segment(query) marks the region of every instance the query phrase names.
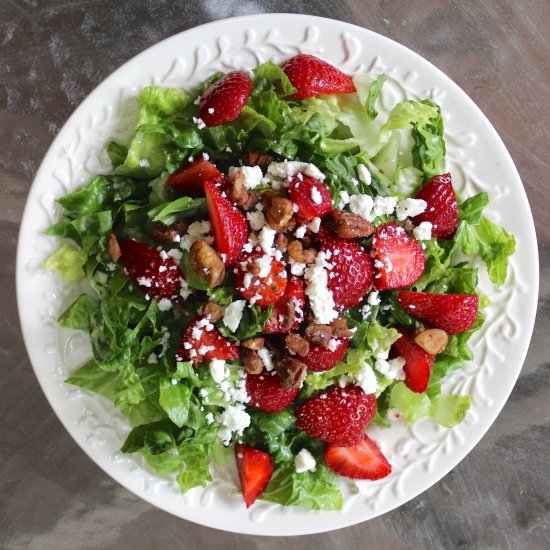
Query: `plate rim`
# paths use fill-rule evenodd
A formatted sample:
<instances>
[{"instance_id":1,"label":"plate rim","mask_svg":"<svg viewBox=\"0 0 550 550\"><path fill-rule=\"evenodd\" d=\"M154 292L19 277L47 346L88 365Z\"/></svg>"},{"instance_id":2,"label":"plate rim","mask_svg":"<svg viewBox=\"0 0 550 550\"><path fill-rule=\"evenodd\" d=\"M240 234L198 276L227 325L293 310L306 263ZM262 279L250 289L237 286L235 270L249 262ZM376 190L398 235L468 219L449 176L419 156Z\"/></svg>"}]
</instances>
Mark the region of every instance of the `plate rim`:
<instances>
[{"instance_id":1,"label":"plate rim","mask_svg":"<svg viewBox=\"0 0 550 550\"><path fill-rule=\"evenodd\" d=\"M528 314L531 321L526 332L523 326L524 341L512 382L506 392L499 395L501 402L498 406L491 408L489 421L478 435L467 440L458 458L451 459L452 465L440 475L434 475L429 484L408 492L405 500L396 506L392 506L373 515L367 519L346 521L345 511L341 513L341 520L337 527L317 528L306 530L287 530L282 533L266 533L265 536L291 536L312 534L335 530L373 519L395 509L426 491L450 472L466 457L485 435L494 422L508 400L524 365L535 324L539 287L539 262L536 233L533 217L528 198L519 173L507 148L502 139L487 117L474 101L455 81L427 59L406 46L384 35L354 24L335 19L304 14L278 13L259 13L211 21L185 30L170 36L139 52L116 69L100 82L73 111L52 141L41 162L28 193L18 234L16 268L16 289L19 318L26 350L34 372L39 384L51 407L61 423L85 454L111 478L140 498L154 506L188 521L216 529L244 534L264 535L261 531L261 524L257 524L251 529L219 527L192 519L184 518L175 511L162 506L150 499L148 494L140 492L108 471L104 464L100 463L93 458L83 444L73 433L73 426L61 416L50 396L45 390L41 380L41 374L31 359L32 345L23 325L27 314L23 310L23 247L22 239L29 223L27 219L37 198L38 182L42 177L54 148L62 142L72 123L90 102L94 101L94 95L102 86L106 86L138 58L153 49L192 32L203 32L210 27L229 24L244 23L268 17L277 20L286 19L299 20L304 23L304 27L317 21L328 22L341 26L343 32L347 30L375 35L392 44L436 72L438 77L450 82L457 92L465 97L471 106L475 108L477 116L502 150L512 177L520 183L515 191L521 193L527 207L528 219L528 230L533 238L526 242L517 243L529 248L528 253L533 262L533 266L529 288L534 297Z\"/></svg>"}]
</instances>

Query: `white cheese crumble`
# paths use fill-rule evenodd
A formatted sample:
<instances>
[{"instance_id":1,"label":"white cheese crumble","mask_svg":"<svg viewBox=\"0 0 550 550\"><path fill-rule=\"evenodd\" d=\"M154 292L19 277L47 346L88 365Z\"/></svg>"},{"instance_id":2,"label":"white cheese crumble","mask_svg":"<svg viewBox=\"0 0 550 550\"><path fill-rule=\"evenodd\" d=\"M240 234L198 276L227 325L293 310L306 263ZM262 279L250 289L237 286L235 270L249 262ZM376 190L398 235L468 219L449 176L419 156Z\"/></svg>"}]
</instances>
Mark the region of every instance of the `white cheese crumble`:
<instances>
[{"instance_id":1,"label":"white cheese crumble","mask_svg":"<svg viewBox=\"0 0 550 550\"><path fill-rule=\"evenodd\" d=\"M246 302L245 300L237 300L228 305L224 311L223 320L224 324L234 333L236 332L241 321L244 309Z\"/></svg>"},{"instance_id":2,"label":"white cheese crumble","mask_svg":"<svg viewBox=\"0 0 550 550\"><path fill-rule=\"evenodd\" d=\"M246 216L252 230L257 231L261 230L265 225L265 217L263 213L258 211L250 211L252 212L247 212Z\"/></svg>"},{"instance_id":3,"label":"white cheese crumble","mask_svg":"<svg viewBox=\"0 0 550 550\"><path fill-rule=\"evenodd\" d=\"M374 217L385 215L391 215L394 211L396 207L397 203L397 198L389 196L387 197L381 196L377 196L374 200L374 205L373 209L374 213Z\"/></svg>"},{"instance_id":4,"label":"white cheese crumble","mask_svg":"<svg viewBox=\"0 0 550 550\"><path fill-rule=\"evenodd\" d=\"M404 221L408 217L413 217L422 213L426 210L427 204L425 200L419 199L406 198L399 202L396 211L396 216L399 221Z\"/></svg>"},{"instance_id":5,"label":"white cheese crumble","mask_svg":"<svg viewBox=\"0 0 550 550\"><path fill-rule=\"evenodd\" d=\"M314 203L318 205L322 204L322 196L319 190L315 186L311 186L311 198Z\"/></svg>"},{"instance_id":6,"label":"white cheese crumble","mask_svg":"<svg viewBox=\"0 0 550 550\"><path fill-rule=\"evenodd\" d=\"M187 282L182 278L180 278L181 287L180 290L180 296L185 300L188 298L191 293L191 289Z\"/></svg>"},{"instance_id":7,"label":"white cheese crumble","mask_svg":"<svg viewBox=\"0 0 550 550\"><path fill-rule=\"evenodd\" d=\"M197 125L198 129L200 130L206 127L206 123L200 118L192 117L193 122Z\"/></svg>"},{"instance_id":8,"label":"white cheese crumble","mask_svg":"<svg viewBox=\"0 0 550 550\"><path fill-rule=\"evenodd\" d=\"M293 259L294 258L289 258L289 262L291 270L291 274L297 276L303 276L306 268L308 266L304 263L298 262Z\"/></svg>"},{"instance_id":9,"label":"white cheese crumble","mask_svg":"<svg viewBox=\"0 0 550 550\"><path fill-rule=\"evenodd\" d=\"M289 178L298 174L303 174L324 182L325 176L314 164L296 161L285 161L281 162L271 163L268 167L267 174L278 178L285 179Z\"/></svg>"},{"instance_id":10,"label":"white cheese crumble","mask_svg":"<svg viewBox=\"0 0 550 550\"><path fill-rule=\"evenodd\" d=\"M380 304L381 301L379 297L379 292L377 291L371 291L368 296L367 299L367 303L372 306Z\"/></svg>"},{"instance_id":11,"label":"white cheese crumble","mask_svg":"<svg viewBox=\"0 0 550 550\"><path fill-rule=\"evenodd\" d=\"M150 288L152 285L152 280L151 278L143 277L138 277L136 280L139 285L143 287Z\"/></svg>"},{"instance_id":12,"label":"white cheese crumble","mask_svg":"<svg viewBox=\"0 0 550 550\"><path fill-rule=\"evenodd\" d=\"M180 247L184 250L189 251L193 243L199 240L203 240L209 244L213 244L213 238L210 234L211 230L211 226L209 221L197 221L190 224L185 235L181 238Z\"/></svg>"},{"instance_id":13,"label":"white cheese crumble","mask_svg":"<svg viewBox=\"0 0 550 550\"><path fill-rule=\"evenodd\" d=\"M315 217L308 223L307 227L314 233L318 233L320 228L321 223L321 219L317 217Z\"/></svg>"},{"instance_id":14,"label":"white cheese crumble","mask_svg":"<svg viewBox=\"0 0 550 550\"><path fill-rule=\"evenodd\" d=\"M258 238L260 246L265 253L270 255L273 252L272 249L274 241L276 235L276 231L270 228L269 226L265 225L261 230Z\"/></svg>"},{"instance_id":15,"label":"white cheese crumble","mask_svg":"<svg viewBox=\"0 0 550 550\"><path fill-rule=\"evenodd\" d=\"M298 239L303 239L306 233L307 227L305 226L299 226L294 233L294 236Z\"/></svg>"},{"instance_id":16,"label":"white cheese crumble","mask_svg":"<svg viewBox=\"0 0 550 550\"><path fill-rule=\"evenodd\" d=\"M360 386L366 394L373 394L377 392L378 383L374 371L370 365L366 362L362 362L362 368L359 372L354 375L356 380L356 384Z\"/></svg>"},{"instance_id":17,"label":"white cheese crumble","mask_svg":"<svg viewBox=\"0 0 550 550\"><path fill-rule=\"evenodd\" d=\"M271 271L271 266L272 258L267 255L262 255L255 259L254 262L260 269L257 275L260 278L264 278L268 277Z\"/></svg>"},{"instance_id":18,"label":"white cheese crumble","mask_svg":"<svg viewBox=\"0 0 550 550\"><path fill-rule=\"evenodd\" d=\"M242 166L240 167L230 167L228 171L228 178L233 182L240 174L244 179L244 184L247 190L251 190L255 189L261 182L263 178L262 169L258 166Z\"/></svg>"},{"instance_id":19,"label":"white cheese crumble","mask_svg":"<svg viewBox=\"0 0 550 550\"><path fill-rule=\"evenodd\" d=\"M212 379L219 385L224 379L226 375L225 368L225 361L220 359L214 359L210 361L209 368Z\"/></svg>"},{"instance_id":20,"label":"white cheese crumble","mask_svg":"<svg viewBox=\"0 0 550 550\"><path fill-rule=\"evenodd\" d=\"M349 206L351 212L367 220L371 221L371 214L374 204L373 199L370 195L362 194L358 194L350 197Z\"/></svg>"},{"instance_id":21,"label":"white cheese crumble","mask_svg":"<svg viewBox=\"0 0 550 550\"><path fill-rule=\"evenodd\" d=\"M167 255L177 262L181 261L183 254L180 250L174 249L172 249L168 251Z\"/></svg>"},{"instance_id":22,"label":"white cheese crumble","mask_svg":"<svg viewBox=\"0 0 550 550\"><path fill-rule=\"evenodd\" d=\"M250 425L250 415L245 410L245 405L238 403L234 405L230 405L218 416L217 420L221 425L218 435L226 446L230 444L233 434L242 435L244 429Z\"/></svg>"},{"instance_id":23,"label":"white cheese crumble","mask_svg":"<svg viewBox=\"0 0 550 550\"><path fill-rule=\"evenodd\" d=\"M359 179L360 180L367 185L371 185L372 178L370 173L367 167L363 164L359 164L357 167L357 172Z\"/></svg>"},{"instance_id":24,"label":"white cheese crumble","mask_svg":"<svg viewBox=\"0 0 550 550\"><path fill-rule=\"evenodd\" d=\"M296 455L294 461L295 469L297 473L301 473L312 470L315 470L316 466L316 462L314 457L308 450L304 448Z\"/></svg>"},{"instance_id":25,"label":"white cheese crumble","mask_svg":"<svg viewBox=\"0 0 550 550\"><path fill-rule=\"evenodd\" d=\"M413 235L415 239L420 240L430 240L432 237L432 227L433 229L432 223L428 221L423 221L418 226L413 229Z\"/></svg>"},{"instance_id":26,"label":"white cheese crumble","mask_svg":"<svg viewBox=\"0 0 550 550\"><path fill-rule=\"evenodd\" d=\"M335 352L338 347L339 342L338 339L334 338L331 338L329 341L327 348L330 351Z\"/></svg>"},{"instance_id":27,"label":"white cheese crumble","mask_svg":"<svg viewBox=\"0 0 550 550\"><path fill-rule=\"evenodd\" d=\"M405 374L403 368L405 364L405 359L402 357L398 357L390 360L381 359L377 359L375 363L375 368L382 374L387 378L394 380L405 380Z\"/></svg>"},{"instance_id":28,"label":"white cheese crumble","mask_svg":"<svg viewBox=\"0 0 550 550\"><path fill-rule=\"evenodd\" d=\"M265 367L268 372L272 371L274 367L272 359L272 355L271 353L267 348L263 347L257 352Z\"/></svg>"},{"instance_id":29,"label":"white cheese crumble","mask_svg":"<svg viewBox=\"0 0 550 550\"><path fill-rule=\"evenodd\" d=\"M328 288L328 275L325 268L327 265L324 252L319 252L316 257L316 261L314 265L306 268L304 276L307 282L305 294L308 296L311 308L314 314L316 323L324 324L328 324L338 317L338 313L335 309L335 305L332 293Z\"/></svg>"},{"instance_id":30,"label":"white cheese crumble","mask_svg":"<svg viewBox=\"0 0 550 550\"><path fill-rule=\"evenodd\" d=\"M158 300L158 307L159 311L167 311L171 309L172 307L172 303L169 299L165 298Z\"/></svg>"}]
</instances>

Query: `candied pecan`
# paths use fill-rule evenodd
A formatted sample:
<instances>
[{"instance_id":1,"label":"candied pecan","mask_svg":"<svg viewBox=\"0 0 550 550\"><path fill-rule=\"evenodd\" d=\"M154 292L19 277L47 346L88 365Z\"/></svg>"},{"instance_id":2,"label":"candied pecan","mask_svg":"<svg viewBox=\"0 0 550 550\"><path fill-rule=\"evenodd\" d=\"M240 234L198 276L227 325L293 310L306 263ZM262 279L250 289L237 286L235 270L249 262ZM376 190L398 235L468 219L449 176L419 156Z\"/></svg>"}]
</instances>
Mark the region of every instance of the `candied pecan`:
<instances>
[{"instance_id":1,"label":"candied pecan","mask_svg":"<svg viewBox=\"0 0 550 550\"><path fill-rule=\"evenodd\" d=\"M276 360L274 364L278 375L281 381L281 385L285 388L289 389L294 388L300 388L307 373L307 366L301 361L288 355L284 355L283 357Z\"/></svg>"},{"instance_id":2,"label":"candied pecan","mask_svg":"<svg viewBox=\"0 0 550 550\"><path fill-rule=\"evenodd\" d=\"M262 372L264 365L262 360L256 351L242 347L241 348L241 355L244 366L246 371L250 374L258 374Z\"/></svg>"},{"instance_id":3,"label":"candied pecan","mask_svg":"<svg viewBox=\"0 0 550 550\"><path fill-rule=\"evenodd\" d=\"M370 236L374 231L374 226L368 221L356 214L339 210L334 210L328 217L329 225L340 238L362 238Z\"/></svg>"},{"instance_id":4,"label":"candied pecan","mask_svg":"<svg viewBox=\"0 0 550 550\"><path fill-rule=\"evenodd\" d=\"M214 288L222 283L225 273L225 268L223 262L218 254L209 244L202 240L198 240L191 245L190 254L190 260L191 266L194 271L199 277L207 282L209 288Z\"/></svg>"},{"instance_id":5,"label":"candied pecan","mask_svg":"<svg viewBox=\"0 0 550 550\"><path fill-rule=\"evenodd\" d=\"M238 171L235 177L230 181L226 191L229 198L245 211L251 210L261 199L261 194L255 191L249 191L245 185L245 177L243 171Z\"/></svg>"},{"instance_id":6,"label":"candied pecan","mask_svg":"<svg viewBox=\"0 0 550 550\"><path fill-rule=\"evenodd\" d=\"M448 342L448 336L446 332L440 329L431 328L421 332L415 336L415 343L425 350L429 355L436 355L444 350Z\"/></svg>"},{"instance_id":7,"label":"candied pecan","mask_svg":"<svg viewBox=\"0 0 550 550\"><path fill-rule=\"evenodd\" d=\"M342 338L350 338L353 336L354 332L348 328L346 319L342 317L343 318L338 318L329 323L333 330L333 337Z\"/></svg>"},{"instance_id":8,"label":"candied pecan","mask_svg":"<svg viewBox=\"0 0 550 550\"><path fill-rule=\"evenodd\" d=\"M305 357L309 353L310 349L310 345L308 340L302 336L298 334L292 332L286 335L285 342L286 346L292 353L301 357Z\"/></svg>"},{"instance_id":9,"label":"candied pecan","mask_svg":"<svg viewBox=\"0 0 550 550\"><path fill-rule=\"evenodd\" d=\"M152 235L154 240L161 244L170 244L178 240L184 235L187 230L188 226L187 222L183 220L180 220L166 227L154 229Z\"/></svg>"},{"instance_id":10,"label":"candied pecan","mask_svg":"<svg viewBox=\"0 0 550 550\"><path fill-rule=\"evenodd\" d=\"M224 308L215 302L208 301L203 307L202 310L202 315L206 316L213 323L214 323L221 319L224 313Z\"/></svg>"},{"instance_id":11,"label":"candied pecan","mask_svg":"<svg viewBox=\"0 0 550 550\"><path fill-rule=\"evenodd\" d=\"M317 255L317 251L313 248L309 248L304 250L302 243L298 240L294 240L289 243L287 249L289 256L295 261L301 263L310 264L314 263Z\"/></svg>"},{"instance_id":12,"label":"candied pecan","mask_svg":"<svg viewBox=\"0 0 550 550\"><path fill-rule=\"evenodd\" d=\"M291 300L286 303L282 320L280 319L281 324L280 329L284 332L289 331L293 327L296 317L296 304L294 300Z\"/></svg>"},{"instance_id":13,"label":"candied pecan","mask_svg":"<svg viewBox=\"0 0 550 550\"><path fill-rule=\"evenodd\" d=\"M309 326L305 329L305 335L308 340L312 343L316 345L320 345L322 347L328 347L330 340L333 336L333 328L328 325L318 324L314 324Z\"/></svg>"},{"instance_id":14,"label":"candied pecan","mask_svg":"<svg viewBox=\"0 0 550 550\"><path fill-rule=\"evenodd\" d=\"M108 240L108 252L111 259L116 264L120 258L121 254L121 250L116 236L114 233L110 233Z\"/></svg>"},{"instance_id":15,"label":"candied pecan","mask_svg":"<svg viewBox=\"0 0 550 550\"><path fill-rule=\"evenodd\" d=\"M257 351L263 348L264 347L265 339L262 337L254 337L256 338L251 338L243 341L241 342L241 346L247 349Z\"/></svg>"},{"instance_id":16,"label":"candied pecan","mask_svg":"<svg viewBox=\"0 0 550 550\"><path fill-rule=\"evenodd\" d=\"M282 233L277 233L275 244L276 249L284 253L287 249L288 241L287 237Z\"/></svg>"},{"instance_id":17,"label":"candied pecan","mask_svg":"<svg viewBox=\"0 0 550 550\"><path fill-rule=\"evenodd\" d=\"M279 196L271 192L265 192L262 198L266 211L265 216L267 224L273 229L280 231L283 230L290 229L295 226L294 213L292 203L289 199Z\"/></svg>"},{"instance_id":18,"label":"candied pecan","mask_svg":"<svg viewBox=\"0 0 550 550\"><path fill-rule=\"evenodd\" d=\"M242 157L243 164L246 166L259 166L264 174L265 174L269 165L273 162L273 158L269 155L254 150L246 151Z\"/></svg>"}]
</instances>

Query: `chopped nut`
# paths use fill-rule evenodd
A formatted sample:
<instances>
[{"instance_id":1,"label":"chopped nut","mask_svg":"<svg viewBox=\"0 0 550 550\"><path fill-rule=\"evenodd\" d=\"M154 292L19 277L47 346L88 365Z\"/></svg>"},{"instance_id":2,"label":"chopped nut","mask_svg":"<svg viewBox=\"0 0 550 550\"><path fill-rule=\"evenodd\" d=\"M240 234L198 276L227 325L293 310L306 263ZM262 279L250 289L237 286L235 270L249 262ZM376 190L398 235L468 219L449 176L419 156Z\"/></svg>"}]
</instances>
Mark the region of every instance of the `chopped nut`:
<instances>
[{"instance_id":1,"label":"chopped nut","mask_svg":"<svg viewBox=\"0 0 550 550\"><path fill-rule=\"evenodd\" d=\"M213 288L221 284L224 278L225 272L225 267L220 257L214 249L209 244L202 240L198 240L191 245L190 254L190 260L191 266L194 271L199 277L207 282L209 288Z\"/></svg>"},{"instance_id":2,"label":"chopped nut","mask_svg":"<svg viewBox=\"0 0 550 550\"><path fill-rule=\"evenodd\" d=\"M280 379L283 387L287 389L296 388L300 388L307 373L307 367L303 362L288 355L286 355L281 358L276 360L274 364Z\"/></svg>"},{"instance_id":3,"label":"chopped nut","mask_svg":"<svg viewBox=\"0 0 550 550\"><path fill-rule=\"evenodd\" d=\"M258 152L258 151L251 150L244 153L242 157L243 164L246 166L259 166L264 174L265 174L269 165L273 162L273 158L269 155Z\"/></svg>"},{"instance_id":4,"label":"chopped nut","mask_svg":"<svg viewBox=\"0 0 550 550\"><path fill-rule=\"evenodd\" d=\"M339 210L334 210L328 218L329 224L340 238L362 238L370 236L374 232L374 228L373 224L356 214Z\"/></svg>"},{"instance_id":5,"label":"chopped nut","mask_svg":"<svg viewBox=\"0 0 550 550\"><path fill-rule=\"evenodd\" d=\"M284 253L287 249L288 241L287 237L282 233L277 233L275 244L276 249Z\"/></svg>"},{"instance_id":6,"label":"chopped nut","mask_svg":"<svg viewBox=\"0 0 550 550\"><path fill-rule=\"evenodd\" d=\"M421 332L415 336L415 342L429 354L434 356L442 352L445 348L448 342L448 336L446 332L440 329L435 329L428 329Z\"/></svg>"},{"instance_id":7,"label":"chopped nut","mask_svg":"<svg viewBox=\"0 0 550 550\"><path fill-rule=\"evenodd\" d=\"M264 203L266 210L265 218L267 223L271 228L279 231L289 229L295 226L294 213L292 203L289 199L282 197L270 192L265 192L262 199Z\"/></svg>"},{"instance_id":8,"label":"chopped nut","mask_svg":"<svg viewBox=\"0 0 550 550\"><path fill-rule=\"evenodd\" d=\"M241 208L247 211L252 209L261 199L261 194L255 191L248 191L245 185L245 177L243 172L239 171L234 179L231 180L226 190L227 196Z\"/></svg>"},{"instance_id":9,"label":"chopped nut","mask_svg":"<svg viewBox=\"0 0 550 550\"><path fill-rule=\"evenodd\" d=\"M263 371L264 366L263 362L257 352L253 350L245 348L241 348L241 354L244 366L246 371L250 374L259 374Z\"/></svg>"},{"instance_id":10,"label":"chopped nut","mask_svg":"<svg viewBox=\"0 0 550 550\"><path fill-rule=\"evenodd\" d=\"M292 333L287 334L285 341L286 346L292 353L301 357L305 357L309 353L310 349L310 345L308 340L302 336L298 334L290 332Z\"/></svg>"},{"instance_id":11,"label":"chopped nut","mask_svg":"<svg viewBox=\"0 0 550 550\"><path fill-rule=\"evenodd\" d=\"M314 324L309 326L305 330L305 335L308 340L312 343L320 346L325 348L328 347L330 340L333 336L333 328L328 325L318 324Z\"/></svg>"},{"instance_id":12,"label":"chopped nut","mask_svg":"<svg viewBox=\"0 0 550 550\"><path fill-rule=\"evenodd\" d=\"M241 342L241 346L247 349L257 351L263 348L264 347L265 339L262 337L256 337Z\"/></svg>"},{"instance_id":13,"label":"chopped nut","mask_svg":"<svg viewBox=\"0 0 550 550\"><path fill-rule=\"evenodd\" d=\"M309 264L315 263L315 260L317 255L317 251L313 248L309 248L304 250L302 243L298 240L294 240L289 243L287 249L289 255L294 261L302 263Z\"/></svg>"},{"instance_id":14,"label":"chopped nut","mask_svg":"<svg viewBox=\"0 0 550 550\"><path fill-rule=\"evenodd\" d=\"M348 328L346 319L342 317L343 318L338 318L329 323L333 330L333 337L342 338L350 338L353 336L354 332Z\"/></svg>"},{"instance_id":15,"label":"chopped nut","mask_svg":"<svg viewBox=\"0 0 550 550\"><path fill-rule=\"evenodd\" d=\"M120 258L121 254L121 250L116 236L114 233L110 233L108 240L108 252L111 259L116 264Z\"/></svg>"},{"instance_id":16,"label":"chopped nut","mask_svg":"<svg viewBox=\"0 0 550 550\"><path fill-rule=\"evenodd\" d=\"M183 219L174 223L167 227L160 228L154 229L152 235L154 240L162 244L169 244L173 243L175 239L184 235L187 230L188 224Z\"/></svg>"},{"instance_id":17,"label":"chopped nut","mask_svg":"<svg viewBox=\"0 0 550 550\"><path fill-rule=\"evenodd\" d=\"M213 324L222 318L224 313L224 308L218 304L214 302L209 301L203 306L202 311L202 315L206 316Z\"/></svg>"}]
</instances>

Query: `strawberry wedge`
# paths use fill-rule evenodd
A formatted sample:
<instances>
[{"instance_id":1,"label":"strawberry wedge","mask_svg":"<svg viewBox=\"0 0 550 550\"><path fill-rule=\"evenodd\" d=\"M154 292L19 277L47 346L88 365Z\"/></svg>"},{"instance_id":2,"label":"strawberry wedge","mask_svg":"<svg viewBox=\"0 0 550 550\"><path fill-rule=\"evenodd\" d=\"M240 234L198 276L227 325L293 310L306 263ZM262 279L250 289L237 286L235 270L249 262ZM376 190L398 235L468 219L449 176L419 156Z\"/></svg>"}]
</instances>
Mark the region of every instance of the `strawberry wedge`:
<instances>
[{"instance_id":1,"label":"strawberry wedge","mask_svg":"<svg viewBox=\"0 0 550 550\"><path fill-rule=\"evenodd\" d=\"M216 166L201 156L193 161L189 162L171 174L165 183L184 195L194 197L200 197L205 195L204 187L204 183L209 180L222 180L224 176L217 170Z\"/></svg>"},{"instance_id":2,"label":"strawberry wedge","mask_svg":"<svg viewBox=\"0 0 550 550\"><path fill-rule=\"evenodd\" d=\"M235 456L244 499L248 509L264 491L270 480L274 470L272 460L269 454L260 450L238 443L235 447Z\"/></svg>"}]
</instances>

